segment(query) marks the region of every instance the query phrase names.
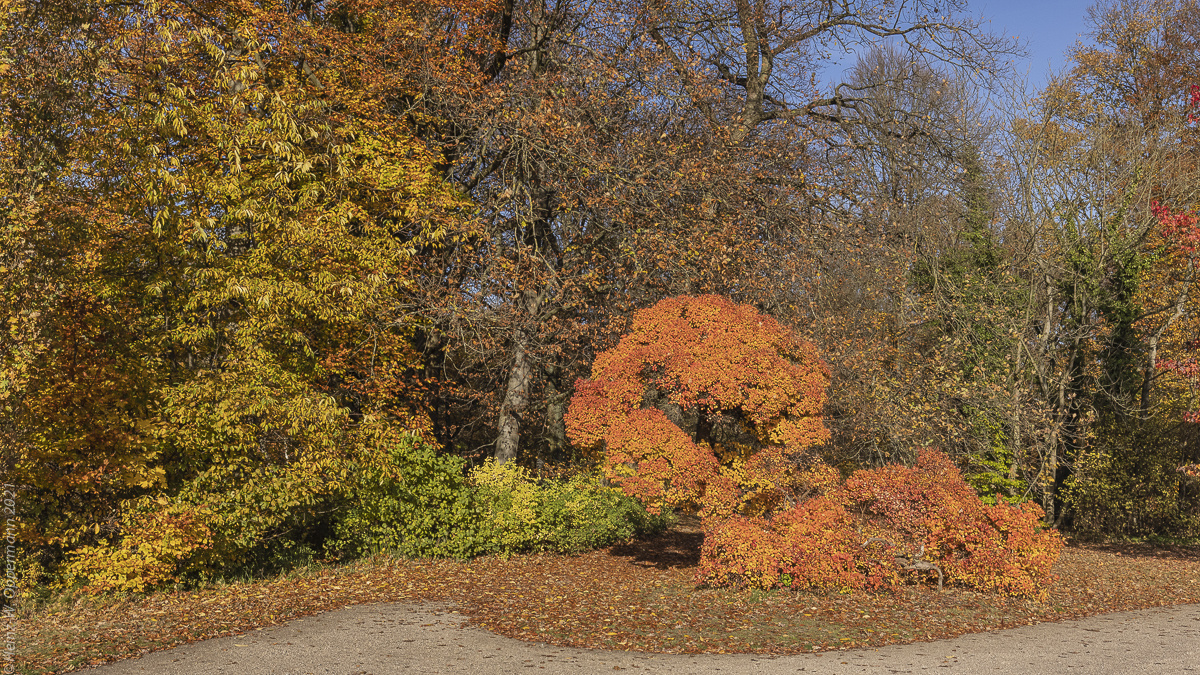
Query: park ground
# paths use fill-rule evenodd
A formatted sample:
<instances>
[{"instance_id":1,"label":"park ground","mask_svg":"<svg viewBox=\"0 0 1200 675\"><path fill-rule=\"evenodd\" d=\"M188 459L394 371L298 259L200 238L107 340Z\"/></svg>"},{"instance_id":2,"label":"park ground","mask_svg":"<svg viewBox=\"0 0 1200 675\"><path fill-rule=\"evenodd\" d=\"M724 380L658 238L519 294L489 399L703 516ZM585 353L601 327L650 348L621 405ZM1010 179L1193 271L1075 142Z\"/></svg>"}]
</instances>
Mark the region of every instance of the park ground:
<instances>
[{"instance_id":1,"label":"park ground","mask_svg":"<svg viewBox=\"0 0 1200 675\"><path fill-rule=\"evenodd\" d=\"M808 592L697 588L692 580L702 534L685 518L667 533L579 555L546 554L484 558L469 562L446 560L405 560L381 556L342 565L313 566L271 578L125 597L61 594L22 609L19 623L18 672L42 675L63 672L201 640L282 624L303 616L366 603L450 603L474 625L506 637L558 646L660 653L750 653L778 655L900 644L1150 607L1200 603L1200 546L1074 543L1063 550L1045 597L1036 600L979 593L952 587L940 591L925 579L887 592Z\"/></svg>"}]
</instances>

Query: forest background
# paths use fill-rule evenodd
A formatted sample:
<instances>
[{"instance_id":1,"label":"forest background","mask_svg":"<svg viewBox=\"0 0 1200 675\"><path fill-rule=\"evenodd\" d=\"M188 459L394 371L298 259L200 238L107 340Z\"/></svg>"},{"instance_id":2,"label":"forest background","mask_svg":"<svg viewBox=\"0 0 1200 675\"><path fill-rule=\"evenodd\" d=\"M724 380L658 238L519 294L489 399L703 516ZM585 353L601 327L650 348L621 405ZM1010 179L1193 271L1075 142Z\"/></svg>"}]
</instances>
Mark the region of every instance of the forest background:
<instances>
[{"instance_id":1,"label":"forest background","mask_svg":"<svg viewBox=\"0 0 1200 675\"><path fill-rule=\"evenodd\" d=\"M36 578L131 571L149 580L234 564L261 568L298 555L349 554L378 545L355 534L387 500L362 497L418 471L460 475L465 466L519 465L544 474L585 471L597 459L568 441L565 418L576 382L626 330L634 312L676 295L719 294L772 317L813 343L830 372L822 458L843 472L914 461L926 447L945 451L984 499L1038 503L1050 524L1087 536L1200 536L1200 488L1195 479L1196 221L1199 5L1192 1L1104 0L1090 10L1091 32L1040 92L1023 93L1010 69L1020 44L985 31L964 2L851 2L520 0L308 2L0 0L0 171L6 189L0 217L0 302L7 322L0 336L0 474L21 490L22 566ZM862 56L836 87L821 84L816 73L851 48Z\"/></svg>"}]
</instances>

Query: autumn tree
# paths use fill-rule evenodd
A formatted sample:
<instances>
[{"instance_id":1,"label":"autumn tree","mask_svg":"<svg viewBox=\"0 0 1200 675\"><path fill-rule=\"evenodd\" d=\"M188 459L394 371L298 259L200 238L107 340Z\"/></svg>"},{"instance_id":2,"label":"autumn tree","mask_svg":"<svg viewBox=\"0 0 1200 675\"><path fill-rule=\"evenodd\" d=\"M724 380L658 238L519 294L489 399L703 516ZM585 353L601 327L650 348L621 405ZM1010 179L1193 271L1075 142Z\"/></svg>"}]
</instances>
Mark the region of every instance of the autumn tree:
<instances>
[{"instance_id":1,"label":"autumn tree","mask_svg":"<svg viewBox=\"0 0 1200 675\"><path fill-rule=\"evenodd\" d=\"M934 12L932 3L900 6L705 2L685 6L657 3L512 2L428 15L424 36L443 36L443 28L468 24L478 29L453 47L475 55L470 73L423 69L413 113L431 119L422 136L446 154L446 175L479 205L479 221L453 246L424 257L427 369L460 397L456 411L437 424L442 439L463 449L489 448L500 461L516 457L521 446L542 452L563 447L561 414L572 379L586 370L587 356L612 343L632 310L674 294L719 292L775 312L797 307L812 276L813 220L830 211L843 187L830 170L841 158L825 156L822 141L851 120L848 96L818 92L809 77L825 58L822 41L857 43L892 37L914 57L987 73L995 69L994 56L1007 47L957 12ZM435 54L447 47L441 37L430 37L422 53Z\"/></svg>"},{"instance_id":2,"label":"autumn tree","mask_svg":"<svg viewBox=\"0 0 1200 675\"><path fill-rule=\"evenodd\" d=\"M1155 204L1154 211L1162 228L1162 234L1169 243L1168 255L1174 259L1172 265L1189 277L1193 276L1196 264L1197 244L1200 240L1200 230L1196 214L1190 212L1174 213L1165 205ZM1189 355L1180 358L1164 360L1155 364L1157 368L1176 374L1194 384L1200 371L1194 358ZM1189 410L1182 415L1185 420L1194 423L1198 419L1196 411ZM1194 343L1187 343L1187 348L1195 347ZM1177 311L1182 312L1184 307L1179 307ZM1185 294L1192 289L1185 288Z\"/></svg>"},{"instance_id":3,"label":"autumn tree","mask_svg":"<svg viewBox=\"0 0 1200 675\"><path fill-rule=\"evenodd\" d=\"M707 518L724 518L735 512L768 513L800 501L836 482L836 474L814 450L830 437L821 415L829 376L812 345L749 306L737 305L716 295L669 298L635 314L628 332L616 347L597 356L590 379L578 382L566 423L573 444L603 452L604 471L625 490L657 509L692 505Z\"/></svg>"},{"instance_id":4,"label":"autumn tree","mask_svg":"<svg viewBox=\"0 0 1200 675\"><path fill-rule=\"evenodd\" d=\"M1192 132L1188 118L1187 87L1171 82L1175 35L1195 12L1194 3L1100 2L1091 11L1093 44L1080 44L1071 52L1071 67L1051 82L1032 108L1037 116L1018 115L1012 128L1013 200L1008 207L1006 231L1014 249L1023 251L1018 270L1029 298L1017 356L1026 369L1023 395L1040 414L1039 428L1027 430L1033 491L1040 493L1049 516L1062 523L1071 516L1062 499L1064 486L1076 483L1077 462L1112 453L1150 436L1170 445L1162 431L1147 432L1153 423L1157 361L1162 342L1183 315L1192 281L1175 273L1165 274L1152 204L1159 199L1190 201L1196 168L1188 148Z\"/></svg>"},{"instance_id":5,"label":"autumn tree","mask_svg":"<svg viewBox=\"0 0 1200 675\"><path fill-rule=\"evenodd\" d=\"M6 314L17 318L4 344L4 446L15 450L12 479L34 492L30 539L58 552L87 543L97 558L133 556L140 537L181 537L175 556L212 547L229 562L244 561L263 543L331 517L337 489L364 462L395 473L384 449L405 433L428 430L427 406L405 380L419 363L404 308L413 291L413 250L436 245L467 207L436 171L437 156L418 140L408 120L384 105L392 90L372 88L381 55L357 51L357 16L341 4L138 3L85 5L35 1L22 6L8 29L12 65L0 76L14 103L5 117L5 177L21 190L5 205L4 236L17 245L5 249ZM389 26L414 25L402 11ZM148 571L163 562L141 558ZM55 70L71 76L46 82Z\"/></svg>"},{"instance_id":6,"label":"autumn tree","mask_svg":"<svg viewBox=\"0 0 1200 675\"><path fill-rule=\"evenodd\" d=\"M1192 424L1195 386L1193 355L1198 320L1195 302L1195 257L1190 234L1195 217L1189 212L1175 213L1160 203L1153 209L1160 223L1147 241L1156 253L1155 264L1142 272L1138 297L1158 314L1143 321L1147 360L1156 370L1144 374L1142 394L1144 418L1118 425L1105 425L1095 434L1100 442L1077 463L1067 495L1076 512L1074 526L1079 531L1140 536L1151 533L1182 536L1195 534L1195 515L1200 512L1200 485L1197 481L1196 426Z\"/></svg>"},{"instance_id":7,"label":"autumn tree","mask_svg":"<svg viewBox=\"0 0 1200 675\"><path fill-rule=\"evenodd\" d=\"M826 353L835 377L828 413L839 463L846 468L914 460L918 447L940 447L965 464L967 477L991 498L998 489L1016 498L1022 486L1012 475L1011 438L1004 432L1021 406L1009 396L1012 323L1023 307L1001 238L1002 170L993 160L998 124L983 104L986 87L943 64L928 62L892 45L865 53L838 91L843 94L840 132L828 140L845 154L838 176L847 188L839 218L822 218L822 239L809 245L817 271L807 289L807 306L789 314Z\"/></svg>"}]
</instances>

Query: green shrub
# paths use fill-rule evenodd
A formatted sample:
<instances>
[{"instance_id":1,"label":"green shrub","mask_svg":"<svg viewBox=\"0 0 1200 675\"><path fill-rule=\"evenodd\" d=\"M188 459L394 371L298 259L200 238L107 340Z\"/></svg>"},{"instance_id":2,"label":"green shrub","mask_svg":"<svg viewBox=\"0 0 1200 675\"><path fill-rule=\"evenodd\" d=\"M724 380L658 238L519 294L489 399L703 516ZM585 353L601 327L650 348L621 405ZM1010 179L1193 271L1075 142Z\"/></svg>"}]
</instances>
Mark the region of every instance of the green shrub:
<instances>
[{"instance_id":1,"label":"green shrub","mask_svg":"<svg viewBox=\"0 0 1200 675\"><path fill-rule=\"evenodd\" d=\"M666 517L649 515L639 502L604 484L598 475L582 474L563 479L539 480L514 462L500 465L489 460L464 477L462 458L442 454L417 440L392 449L392 467L360 467L346 497L350 500L335 525L326 549L344 556L359 556L387 550L408 557L437 556L464 558L490 553L509 554L540 551L573 552L605 546L666 525Z\"/></svg>"},{"instance_id":2,"label":"green shrub","mask_svg":"<svg viewBox=\"0 0 1200 675\"><path fill-rule=\"evenodd\" d=\"M332 538L326 543L326 549L343 555L360 556L382 551L391 551L407 557L437 556L442 557L467 558L488 551L487 543L480 538L477 527L483 517L464 475L464 459L441 453L414 437L409 442L399 444L390 451L391 466L361 466L355 473L346 496L351 501L334 526Z\"/></svg>"},{"instance_id":3,"label":"green shrub","mask_svg":"<svg viewBox=\"0 0 1200 675\"><path fill-rule=\"evenodd\" d=\"M649 514L639 501L627 496L617 488L604 486L602 478L596 474L578 474L565 481L550 481L544 484L541 517L545 530L549 533L548 548L558 552L572 552L598 548L629 539L640 534L662 530L669 524L670 516Z\"/></svg>"},{"instance_id":4,"label":"green shrub","mask_svg":"<svg viewBox=\"0 0 1200 675\"><path fill-rule=\"evenodd\" d=\"M649 515L640 503L614 488L605 486L599 476L592 474L579 474L566 479L537 480L525 469L513 463L497 464L489 460L471 472L470 480L483 513L479 534L489 552L505 554L534 551L574 552L605 546L667 525L667 517Z\"/></svg>"}]
</instances>

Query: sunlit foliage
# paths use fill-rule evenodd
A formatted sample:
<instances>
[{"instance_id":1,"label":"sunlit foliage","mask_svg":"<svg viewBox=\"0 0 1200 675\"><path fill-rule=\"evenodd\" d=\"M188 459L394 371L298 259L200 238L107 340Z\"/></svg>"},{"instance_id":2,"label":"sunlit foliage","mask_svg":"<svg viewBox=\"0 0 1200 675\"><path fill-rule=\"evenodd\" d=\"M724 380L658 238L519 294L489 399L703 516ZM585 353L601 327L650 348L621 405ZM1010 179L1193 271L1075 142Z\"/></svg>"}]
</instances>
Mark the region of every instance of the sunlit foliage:
<instances>
[{"instance_id":1,"label":"sunlit foliage","mask_svg":"<svg viewBox=\"0 0 1200 675\"><path fill-rule=\"evenodd\" d=\"M829 438L821 413L829 376L813 348L769 317L716 296L670 298L636 314L626 337L613 349L596 357L591 380L578 382L566 423L571 440L584 447L603 448L605 472L628 492L645 500L654 509L695 503L705 515L726 516L735 512L763 513L830 486L834 472L811 450Z\"/></svg>"}]
</instances>

